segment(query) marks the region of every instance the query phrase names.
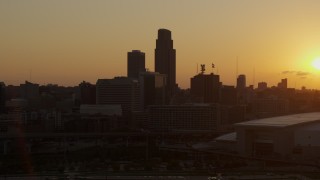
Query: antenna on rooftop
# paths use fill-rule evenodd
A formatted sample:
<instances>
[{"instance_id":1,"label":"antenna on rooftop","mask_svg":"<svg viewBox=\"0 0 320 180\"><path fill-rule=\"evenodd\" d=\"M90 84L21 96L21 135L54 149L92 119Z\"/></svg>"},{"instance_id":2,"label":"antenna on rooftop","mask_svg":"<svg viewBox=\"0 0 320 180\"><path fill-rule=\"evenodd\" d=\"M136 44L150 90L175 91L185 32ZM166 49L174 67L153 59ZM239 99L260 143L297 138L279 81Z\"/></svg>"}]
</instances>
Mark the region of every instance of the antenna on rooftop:
<instances>
[{"instance_id":1,"label":"antenna on rooftop","mask_svg":"<svg viewBox=\"0 0 320 180\"><path fill-rule=\"evenodd\" d=\"M236 79L238 76L238 56L236 56Z\"/></svg>"},{"instance_id":2,"label":"antenna on rooftop","mask_svg":"<svg viewBox=\"0 0 320 180\"><path fill-rule=\"evenodd\" d=\"M196 72L198 75L198 62L196 65Z\"/></svg>"},{"instance_id":3,"label":"antenna on rooftop","mask_svg":"<svg viewBox=\"0 0 320 180\"><path fill-rule=\"evenodd\" d=\"M253 88L255 84L255 67L253 67Z\"/></svg>"},{"instance_id":4,"label":"antenna on rooftop","mask_svg":"<svg viewBox=\"0 0 320 180\"><path fill-rule=\"evenodd\" d=\"M237 84L238 72L238 56L236 56L236 73L235 84Z\"/></svg>"},{"instance_id":5,"label":"antenna on rooftop","mask_svg":"<svg viewBox=\"0 0 320 180\"><path fill-rule=\"evenodd\" d=\"M31 83L32 79L32 69L29 69L29 80Z\"/></svg>"}]
</instances>

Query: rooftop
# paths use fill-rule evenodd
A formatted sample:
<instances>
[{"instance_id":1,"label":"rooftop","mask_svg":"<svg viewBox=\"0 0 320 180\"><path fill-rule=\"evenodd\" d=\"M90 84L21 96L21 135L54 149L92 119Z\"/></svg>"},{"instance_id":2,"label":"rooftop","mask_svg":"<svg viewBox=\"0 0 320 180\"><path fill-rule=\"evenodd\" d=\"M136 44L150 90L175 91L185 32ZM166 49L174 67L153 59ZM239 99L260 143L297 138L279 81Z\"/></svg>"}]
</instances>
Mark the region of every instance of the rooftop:
<instances>
[{"instance_id":1,"label":"rooftop","mask_svg":"<svg viewBox=\"0 0 320 180\"><path fill-rule=\"evenodd\" d=\"M122 112L121 105L92 105L84 104L80 106L80 113L83 114L88 114L92 115L93 114L110 115L117 115L121 116L122 114Z\"/></svg>"},{"instance_id":2,"label":"rooftop","mask_svg":"<svg viewBox=\"0 0 320 180\"><path fill-rule=\"evenodd\" d=\"M106 84L121 85L126 85L136 83L137 83L139 82L135 79L127 77L116 77L112 79L98 79L96 85L97 83L97 87L98 86L102 84Z\"/></svg>"},{"instance_id":3,"label":"rooftop","mask_svg":"<svg viewBox=\"0 0 320 180\"><path fill-rule=\"evenodd\" d=\"M237 138L237 136L236 132L232 132L232 133L225 134L220 136L215 139L217 141L225 141L232 142L236 142Z\"/></svg>"},{"instance_id":4,"label":"rooftop","mask_svg":"<svg viewBox=\"0 0 320 180\"><path fill-rule=\"evenodd\" d=\"M280 128L285 127L299 125L314 122L319 121L320 123L320 112L314 112L310 113L307 113L297 114L282 116L267 118L262 119L254 120L238 123L235 124L235 126L243 126L262 127L276 127Z\"/></svg>"},{"instance_id":5,"label":"rooftop","mask_svg":"<svg viewBox=\"0 0 320 180\"><path fill-rule=\"evenodd\" d=\"M313 124L308 124L298 129L301 131L315 131L319 132L320 130L320 123L311 123Z\"/></svg>"}]
</instances>

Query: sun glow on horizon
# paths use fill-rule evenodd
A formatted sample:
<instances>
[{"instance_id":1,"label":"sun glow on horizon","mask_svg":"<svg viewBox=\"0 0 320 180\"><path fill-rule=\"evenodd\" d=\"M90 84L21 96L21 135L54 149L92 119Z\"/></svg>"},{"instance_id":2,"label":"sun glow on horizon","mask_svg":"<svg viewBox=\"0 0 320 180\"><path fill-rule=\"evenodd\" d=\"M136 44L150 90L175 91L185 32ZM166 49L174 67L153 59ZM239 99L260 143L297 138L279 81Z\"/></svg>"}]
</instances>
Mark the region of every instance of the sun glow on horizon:
<instances>
[{"instance_id":1,"label":"sun glow on horizon","mask_svg":"<svg viewBox=\"0 0 320 180\"><path fill-rule=\"evenodd\" d=\"M312 63L312 65L315 69L320 70L320 57L316 58Z\"/></svg>"}]
</instances>

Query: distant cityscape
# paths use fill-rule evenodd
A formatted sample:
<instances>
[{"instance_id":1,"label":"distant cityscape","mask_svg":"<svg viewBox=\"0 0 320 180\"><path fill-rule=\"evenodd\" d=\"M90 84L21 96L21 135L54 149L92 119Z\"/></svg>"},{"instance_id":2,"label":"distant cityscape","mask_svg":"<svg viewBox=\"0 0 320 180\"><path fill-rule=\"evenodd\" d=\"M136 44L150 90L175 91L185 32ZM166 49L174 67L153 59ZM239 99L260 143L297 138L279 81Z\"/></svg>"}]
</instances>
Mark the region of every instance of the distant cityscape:
<instances>
[{"instance_id":1,"label":"distant cityscape","mask_svg":"<svg viewBox=\"0 0 320 180\"><path fill-rule=\"evenodd\" d=\"M302 151L307 144L292 145L292 149L286 151L277 149L276 140L269 144L271 130L265 130L262 126L255 130L256 125L246 123L267 118L267 122L279 116L292 118L294 114L309 114L313 123L315 115L311 116L312 112L320 112L320 90L309 90L304 87L297 89L287 87L288 79L279 79L278 85L270 87L266 82L258 82L256 87L247 84L246 74L238 74L236 81L236 86L226 85L221 82L219 74L211 72L206 74L206 65L200 64L200 71L190 78L190 89L180 89L176 81L176 50L174 49L171 31L166 29L159 29L155 52L155 72L148 71L145 66L145 53L141 50L133 50L127 53L127 76L108 79L98 79L95 84L83 81L76 87L65 87L54 84L41 85L27 81L19 86L7 85L3 82L0 83L0 153L3 158L0 168L8 173L22 170L28 173L35 171L40 171L43 164L57 171L63 167L83 168L85 166L77 164L75 159L87 154L95 154L91 158L99 158L108 163L102 165L96 162L95 167L103 167L111 172L137 170L141 169L146 170L191 170L193 166L205 171L218 165L206 162L202 159L208 156L198 152L202 152L195 145L201 142L209 142L215 139L223 143L224 151L221 146L210 153L227 153L250 157L282 160L287 163L296 163L295 159L309 165L319 164L307 158L297 157L293 158L291 154L313 154L312 158L320 158L317 154L319 139L308 144L317 148L309 150ZM48 161L53 160L57 157L63 160L52 163L40 161L32 168L25 165L29 160L24 154L42 155L47 154L59 154L50 157ZM175 161L161 159L161 161L154 158L167 156L165 152L171 152L173 160L177 156ZM23 157L22 164L10 162L7 157ZM248 138L240 139L258 131L255 137L263 137L258 140ZM292 130L293 129L283 129L289 134L296 137L296 129ZM251 142L255 145L242 146L238 144L242 142ZM245 161L240 160L233 164L228 158L229 165L235 167L237 163ZM134 165L133 160L139 160L144 163ZM156 165L147 164L152 157ZM77 152L77 158L73 157L72 152ZM233 147L226 147L226 143L231 143ZM215 64L210 64L209 68L215 68ZM283 120L276 120L276 124ZM285 133L279 137L286 137ZM247 125L249 130L245 133ZM192 163L188 168L187 163ZM311 132L310 138L314 138ZM126 152L125 148L131 149ZM300 121L292 126L298 125ZM195 154L200 155L195 158Z\"/></svg>"}]
</instances>

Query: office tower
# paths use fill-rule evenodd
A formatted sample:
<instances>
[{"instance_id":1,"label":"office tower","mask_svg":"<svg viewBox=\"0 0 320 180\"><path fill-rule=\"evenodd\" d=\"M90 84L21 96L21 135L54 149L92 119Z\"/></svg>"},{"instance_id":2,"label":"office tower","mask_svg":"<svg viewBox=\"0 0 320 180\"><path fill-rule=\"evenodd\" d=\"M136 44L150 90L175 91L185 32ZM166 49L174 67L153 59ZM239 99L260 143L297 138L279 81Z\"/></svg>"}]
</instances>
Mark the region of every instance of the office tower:
<instances>
[{"instance_id":1,"label":"office tower","mask_svg":"<svg viewBox=\"0 0 320 180\"><path fill-rule=\"evenodd\" d=\"M122 109L124 115L128 115L130 113L134 111L138 111L141 109L140 104L140 97L139 85L138 80L132 79L133 78L121 77L117 77L113 79L98 79L97 83L96 84L96 104L100 104L121 105Z\"/></svg>"},{"instance_id":2,"label":"office tower","mask_svg":"<svg viewBox=\"0 0 320 180\"><path fill-rule=\"evenodd\" d=\"M34 84L30 82L26 81L25 80L25 84L20 84L20 92L21 98L27 99L38 98L40 94L39 91L39 84Z\"/></svg>"},{"instance_id":3,"label":"office tower","mask_svg":"<svg viewBox=\"0 0 320 180\"><path fill-rule=\"evenodd\" d=\"M238 76L237 81L237 86L236 86L238 90L244 90L246 87L246 76L242 74Z\"/></svg>"},{"instance_id":4,"label":"office tower","mask_svg":"<svg viewBox=\"0 0 320 180\"><path fill-rule=\"evenodd\" d=\"M287 89L287 78L283 79L281 81L282 85L283 83L283 88Z\"/></svg>"},{"instance_id":5,"label":"office tower","mask_svg":"<svg viewBox=\"0 0 320 180\"><path fill-rule=\"evenodd\" d=\"M247 97L246 80L246 76L242 74L237 77L237 83L236 87L238 92L238 99L237 97L238 104L246 104L247 102Z\"/></svg>"},{"instance_id":6,"label":"office tower","mask_svg":"<svg viewBox=\"0 0 320 180\"><path fill-rule=\"evenodd\" d=\"M282 78L280 83L278 83L278 88L283 89L287 89L287 78L283 79Z\"/></svg>"},{"instance_id":7,"label":"office tower","mask_svg":"<svg viewBox=\"0 0 320 180\"><path fill-rule=\"evenodd\" d=\"M139 72L144 72L146 71L145 66L145 53L142 52L138 50L132 50L132 52L128 52L127 59L127 76L131 78L135 78L138 79L139 77Z\"/></svg>"},{"instance_id":8,"label":"office tower","mask_svg":"<svg viewBox=\"0 0 320 180\"><path fill-rule=\"evenodd\" d=\"M163 74L167 75L167 89L166 87L167 101L169 102L174 94L176 86L176 51L173 47L173 41L171 38L171 31L170 31L166 29L159 29L158 32L158 39L156 40L155 59L155 71L161 73L159 74Z\"/></svg>"},{"instance_id":9,"label":"office tower","mask_svg":"<svg viewBox=\"0 0 320 180\"><path fill-rule=\"evenodd\" d=\"M191 78L191 87L190 92L192 96L193 98L194 96L196 102L207 103L218 103L220 100L220 93L221 85L219 77L219 75L215 75L212 73L210 74L199 74Z\"/></svg>"},{"instance_id":10,"label":"office tower","mask_svg":"<svg viewBox=\"0 0 320 180\"><path fill-rule=\"evenodd\" d=\"M259 82L258 85L258 90L263 90L267 89L267 83L265 82Z\"/></svg>"},{"instance_id":11,"label":"office tower","mask_svg":"<svg viewBox=\"0 0 320 180\"><path fill-rule=\"evenodd\" d=\"M82 104L96 104L96 86L92 84L91 84L88 82L83 81L83 82L79 84L80 92L81 105Z\"/></svg>"},{"instance_id":12,"label":"office tower","mask_svg":"<svg viewBox=\"0 0 320 180\"><path fill-rule=\"evenodd\" d=\"M6 87L4 83L2 82L0 82L0 113L3 113L5 110L6 94Z\"/></svg>"},{"instance_id":13,"label":"office tower","mask_svg":"<svg viewBox=\"0 0 320 180\"><path fill-rule=\"evenodd\" d=\"M166 79L166 75L161 74L157 72L142 72L144 73L140 73L139 79L140 85L140 90L141 106L145 109L150 105L164 105L165 103L165 97Z\"/></svg>"}]
</instances>

